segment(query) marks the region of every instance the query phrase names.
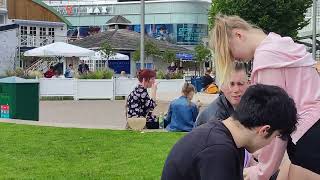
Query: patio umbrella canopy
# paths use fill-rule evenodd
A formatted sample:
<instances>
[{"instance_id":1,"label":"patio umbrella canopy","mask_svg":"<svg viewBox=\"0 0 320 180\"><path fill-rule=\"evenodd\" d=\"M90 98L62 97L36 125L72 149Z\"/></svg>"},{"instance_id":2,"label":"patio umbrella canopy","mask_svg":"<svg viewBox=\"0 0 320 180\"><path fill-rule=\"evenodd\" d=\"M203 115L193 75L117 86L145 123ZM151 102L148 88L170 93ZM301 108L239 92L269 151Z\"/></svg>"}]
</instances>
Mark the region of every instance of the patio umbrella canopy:
<instances>
[{"instance_id":1,"label":"patio umbrella canopy","mask_svg":"<svg viewBox=\"0 0 320 180\"><path fill-rule=\"evenodd\" d=\"M100 51L97 52L96 51L94 56L87 57L83 57L79 59L81 60L129 60L129 56L119 53L116 53L108 58L104 57Z\"/></svg>"},{"instance_id":2,"label":"patio umbrella canopy","mask_svg":"<svg viewBox=\"0 0 320 180\"><path fill-rule=\"evenodd\" d=\"M73 45L62 42L56 42L51 44L37 48L27 51L23 54L26 56L43 57L79 57L94 56L95 54L95 52L91 50Z\"/></svg>"}]
</instances>

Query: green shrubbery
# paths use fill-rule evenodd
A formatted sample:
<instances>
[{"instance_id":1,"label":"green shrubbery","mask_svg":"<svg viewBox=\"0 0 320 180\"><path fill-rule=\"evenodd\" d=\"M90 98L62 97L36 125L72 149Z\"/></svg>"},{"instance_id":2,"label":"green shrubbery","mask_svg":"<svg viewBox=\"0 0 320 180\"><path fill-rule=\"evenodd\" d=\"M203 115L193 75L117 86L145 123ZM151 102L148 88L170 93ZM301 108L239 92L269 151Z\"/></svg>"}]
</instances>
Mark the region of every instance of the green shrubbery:
<instances>
[{"instance_id":1,"label":"green shrubbery","mask_svg":"<svg viewBox=\"0 0 320 180\"><path fill-rule=\"evenodd\" d=\"M163 71L159 70L158 72L157 70L156 77L158 79L183 79L184 75L183 77L183 73L178 73L180 72L176 73L167 73Z\"/></svg>"},{"instance_id":2,"label":"green shrubbery","mask_svg":"<svg viewBox=\"0 0 320 180\"><path fill-rule=\"evenodd\" d=\"M84 74L80 75L79 78L80 79L112 79L113 75L114 75L114 71L110 70L99 70L97 71L91 72Z\"/></svg>"},{"instance_id":3,"label":"green shrubbery","mask_svg":"<svg viewBox=\"0 0 320 180\"><path fill-rule=\"evenodd\" d=\"M5 74L6 77L9 77L14 76L26 79L32 79L41 78L43 77L43 73L39 71L31 71L27 73L21 68L18 68L14 70L7 70Z\"/></svg>"}]
</instances>

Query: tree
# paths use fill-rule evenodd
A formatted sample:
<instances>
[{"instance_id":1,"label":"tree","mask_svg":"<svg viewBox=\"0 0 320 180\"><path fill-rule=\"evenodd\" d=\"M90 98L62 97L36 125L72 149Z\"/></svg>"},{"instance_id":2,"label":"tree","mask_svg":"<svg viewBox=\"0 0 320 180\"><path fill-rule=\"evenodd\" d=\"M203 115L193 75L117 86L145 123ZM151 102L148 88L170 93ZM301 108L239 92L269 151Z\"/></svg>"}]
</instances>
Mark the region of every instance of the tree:
<instances>
[{"instance_id":1,"label":"tree","mask_svg":"<svg viewBox=\"0 0 320 180\"><path fill-rule=\"evenodd\" d=\"M274 32L279 34L283 36L289 36L296 39L299 30L309 24L309 20L305 20L305 14L307 10L312 4L312 0L250 0L213 0L209 14L209 22L211 27L214 22L214 18L219 12L223 14L230 15L237 15L268 32Z\"/></svg>"},{"instance_id":2,"label":"tree","mask_svg":"<svg viewBox=\"0 0 320 180\"><path fill-rule=\"evenodd\" d=\"M196 62L201 64L203 61L208 59L211 55L211 51L206 47L202 44L200 44L196 46L195 49L195 56ZM199 71L200 73L200 68Z\"/></svg>"},{"instance_id":3,"label":"tree","mask_svg":"<svg viewBox=\"0 0 320 180\"><path fill-rule=\"evenodd\" d=\"M156 44L154 42L150 41L146 41L145 44L145 55L146 59L150 58L151 57L159 56L160 55L160 51ZM140 47L133 53L133 57L132 57L134 61L139 61L140 59Z\"/></svg>"},{"instance_id":4,"label":"tree","mask_svg":"<svg viewBox=\"0 0 320 180\"><path fill-rule=\"evenodd\" d=\"M101 47L100 50L102 53L103 57L105 57L107 59L115 54L114 50L111 45L107 42L104 42Z\"/></svg>"},{"instance_id":5,"label":"tree","mask_svg":"<svg viewBox=\"0 0 320 180\"><path fill-rule=\"evenodd\" d=\"M166 50L162 53L162 54L161 56L163 60L169 63L174 62L176 59L176 53L174 51Z\"/></svg>"},{"instance_id":6,"label":"tree","mask_svg":"<svg viewBox=\"0 0 320 180\"><path fill-rule=\"evenodd\" d=\"M196 46L195 49L195 53L196 61L201 62L202 62L211 56L211 51L206 47L202 44L200 44Z\"/></svg>"}]
</instances>

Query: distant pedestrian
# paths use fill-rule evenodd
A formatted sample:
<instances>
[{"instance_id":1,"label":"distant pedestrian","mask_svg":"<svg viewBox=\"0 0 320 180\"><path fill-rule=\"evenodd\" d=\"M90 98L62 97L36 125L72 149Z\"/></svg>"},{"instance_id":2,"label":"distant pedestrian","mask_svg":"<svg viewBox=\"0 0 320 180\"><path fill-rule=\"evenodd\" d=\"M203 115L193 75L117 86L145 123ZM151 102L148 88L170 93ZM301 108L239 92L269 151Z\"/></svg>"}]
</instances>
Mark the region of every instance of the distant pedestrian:
<instances>
[{"instance_id":1,"label":"distant pedestrian","mask_svg":"<svg viewBox=\"0 0 320 180\"><path fill-rule=\"evenodd\" d=\"M85 74L89 72L89 68L88 64L87 64L83 61L80 62L82 63L78 66L78 70L79 74Z\"/></svg>"},{"instance_id":2,"label":"distant pedestrian","mask_svg":"<svg viewBox=\"0 0 320 180\"><path fill-rule=\"evenodd\" d=\"M63 75L67 78L73 78L74 76L74 72L73 65L71 64L69 64L68 69L67 67L65 74Z\"/></svg>"}]
</instances>

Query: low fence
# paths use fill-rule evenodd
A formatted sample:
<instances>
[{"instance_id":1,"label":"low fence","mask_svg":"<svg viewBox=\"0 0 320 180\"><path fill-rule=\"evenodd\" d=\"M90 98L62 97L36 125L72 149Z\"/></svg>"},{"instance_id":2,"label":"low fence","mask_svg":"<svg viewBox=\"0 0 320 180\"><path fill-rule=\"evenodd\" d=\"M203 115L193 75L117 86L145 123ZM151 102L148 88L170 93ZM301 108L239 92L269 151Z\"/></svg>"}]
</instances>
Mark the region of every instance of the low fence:
<instances>
[{"instance_id":1,"label":"low fence","mask_svg":"<svg viewBox=\"0 0 320 180\"><path fill-rule=\"evenodd\" d=\"M77 79L70 79L64 78L58 79L52 79L42 78L39 80L40 84L40 97L49 96L53 97L56 96L68 96L72 97L76 100L81 99L113 99L117 96L127 96L134 88L138 84L138 80L136 78L120 79L99 80ZM158 93L179 93L185 81L184 79L164 80L160 79L155 81L158 82Z\"/></svg>"}]
</instances>

